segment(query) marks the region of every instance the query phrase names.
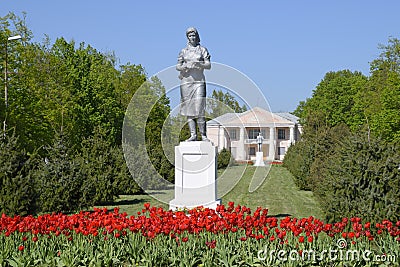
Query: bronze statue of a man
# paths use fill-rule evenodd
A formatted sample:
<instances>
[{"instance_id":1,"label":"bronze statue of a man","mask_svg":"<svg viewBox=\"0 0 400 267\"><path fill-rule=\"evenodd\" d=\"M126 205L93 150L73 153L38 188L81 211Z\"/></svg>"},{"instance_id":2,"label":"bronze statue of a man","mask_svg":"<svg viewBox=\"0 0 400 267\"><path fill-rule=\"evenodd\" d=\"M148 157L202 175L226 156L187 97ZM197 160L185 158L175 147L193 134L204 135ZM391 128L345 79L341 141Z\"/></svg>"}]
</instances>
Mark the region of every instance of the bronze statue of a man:
<instances>
[{"instance_id":1,"label":"bronze statue of a man","mask_svg":"<svg viewBox=\"0 0 400 267\"><path fill-rule=\"evenodd\" d=\"M205 47L201 46L198 32L195 28L191 27L186 30L186 36L188 40L187 46L180 51L176 68L180 72L179 77L181 79L180 88L181 97L180 110L180 115L187 116L191 137L185 141L197 141L196 121L203 141L211 141L207 138L206 129L205 113L206 97L206 83L203 71L211 68L210 55Z\"/></svg>"}]
</instances>

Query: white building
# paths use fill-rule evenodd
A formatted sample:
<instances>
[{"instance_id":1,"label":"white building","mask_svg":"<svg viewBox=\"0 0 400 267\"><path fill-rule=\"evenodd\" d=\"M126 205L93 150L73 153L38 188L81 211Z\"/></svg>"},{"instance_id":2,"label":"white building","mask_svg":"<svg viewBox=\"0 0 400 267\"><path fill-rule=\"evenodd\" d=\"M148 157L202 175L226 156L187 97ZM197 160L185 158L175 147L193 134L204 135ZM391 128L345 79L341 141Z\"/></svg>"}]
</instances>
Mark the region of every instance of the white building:
<instances>
[{"instance_id":1,"label":"white building","mask_svg":"<svg viewBox=\"0 0 400 267\"><path fill-rule=\"evenodd\" d=\"M298 118L290 113L273 113L258 107L242 113L228 113L207 122L207 137L217 146L219 151L225 148L231 151L233 158L238 161L255 160L256 152L259 150L256 139L260 131L264 139L262 145L262 151L264 156L264 160L282 160L289 146L299 140L302 128L298 123Z\"/></svg>"}]
</instances>

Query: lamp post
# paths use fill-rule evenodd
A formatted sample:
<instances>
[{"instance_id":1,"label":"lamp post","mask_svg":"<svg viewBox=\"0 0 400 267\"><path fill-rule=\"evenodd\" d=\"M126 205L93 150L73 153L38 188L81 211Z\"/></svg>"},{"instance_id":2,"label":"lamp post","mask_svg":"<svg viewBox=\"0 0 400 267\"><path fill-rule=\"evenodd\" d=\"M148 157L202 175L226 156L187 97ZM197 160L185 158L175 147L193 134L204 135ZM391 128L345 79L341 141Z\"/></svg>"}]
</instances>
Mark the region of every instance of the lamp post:
<instances>
[{"instance_id":1,"label":"lamp post","mask_svg":"<svg viewBox=\"0 0 400 267\"><path fill-rule=\"evenodd\" d=\"M4 137L6 134L6 121L7 117L8 101L8 61L8 41L17 40L18 40L22 38L21 35L17 35L9 37L6 39L5 54L5 58L4 85L5 104L5 115L3 125Z\"/></svg>"}]
</instances>

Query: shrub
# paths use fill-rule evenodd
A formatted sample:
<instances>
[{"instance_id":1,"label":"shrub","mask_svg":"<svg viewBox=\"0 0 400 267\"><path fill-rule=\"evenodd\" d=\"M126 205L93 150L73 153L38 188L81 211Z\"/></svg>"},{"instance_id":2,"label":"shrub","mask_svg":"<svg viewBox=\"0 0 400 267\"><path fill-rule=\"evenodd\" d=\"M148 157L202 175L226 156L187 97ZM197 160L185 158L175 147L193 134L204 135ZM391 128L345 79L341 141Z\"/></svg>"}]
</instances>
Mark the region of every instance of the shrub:
<instances>
[{"instance_id":1,"label":"shrub","mask_svg":"<svg viewBox=\"0 0 400 267\"><path fill-rule=\"evenodd\" d=\"M286 154L283 162L283 166L287 168L291 172L295 179L295 183L300 189L305 190L311 190L310 184L308 179L310 171L310 168L313 162L314 158L314 154L315 154L313 145L309 140L304 139L304 140L299 141L294 145L290 146Z\"/></svg>"},{"instance_id":2,"label":"shrub","mask_svg":"<svg viewBox=\"0 0 400 267\"><path fill-rule=\"evenodd\" d=\"M398 220L400 212L400 172L399 168L400 160L400 149L399 144L390 144L377 138L367 136L367 134L355 134L344 140L337 152L334 156L327 159L325 172L323 173L324 177L316 186L315 191L326 214L328 220L332 221L344 216L361 216L369 220L394 219Z\"/></svg>"},{"instance_id":3,"label":"shrub","mask_svg":"<svg viewBox=\"0 0 400 267\"><path fill-rule=\"evenodd\" d=\"M79 209L85 206L85 204L82 200L82 186L84 179L81 162L74 159L72 150L68 148L67 142L62 134L58 134L52 146L48 147L46 157L39 162L39 168L35 171L36 188L38 205L41 212L71 212Z\"/></svg>"},{"instance_id":4,"label":"shrub","mask_svg":"<svg viewBox=\"0 0 400 267\"><path fill-rule=\"evenodd\" d=\"M118 192L116 184L121 172L122 164L118 159L117 150L106 141L107 132L99 128L96 128L93 136L83 140L81 149L82 153L77 158L81 157L80 162L84 176L82 187L82 204L85 206L94 206L92 205L113 201Z\"/></svg>"},{"instance_id":5,"label":"shrub","mask_svg":"<svg viewBox=\"0 0 400 267\"><path fill-rule=\"evenodd\" d=\"M333 155L334 155L337 148L346 137L350 135L348 127L344 124L339 124L334 127L322 127L317 131L311 134L306 135L302 140L298 142L293 146L290 147L284 159L284 166L294 175L296 184L300 189L307 190L313 190L315 186L320 180L324 178L321 173L325 170L327 159Z\"/></svg>"},{"instance_id":6,"label":"shrub","mask_svg":"<svg viewBox=\"0 0 400 267\"><path fill-rule=\"evenodd\" d=\"M231 152L225 148L224 148L218 153L217 158L217 167L218 169L225 168L229 165L232 159Z\"/></svg>"}]
</instances>

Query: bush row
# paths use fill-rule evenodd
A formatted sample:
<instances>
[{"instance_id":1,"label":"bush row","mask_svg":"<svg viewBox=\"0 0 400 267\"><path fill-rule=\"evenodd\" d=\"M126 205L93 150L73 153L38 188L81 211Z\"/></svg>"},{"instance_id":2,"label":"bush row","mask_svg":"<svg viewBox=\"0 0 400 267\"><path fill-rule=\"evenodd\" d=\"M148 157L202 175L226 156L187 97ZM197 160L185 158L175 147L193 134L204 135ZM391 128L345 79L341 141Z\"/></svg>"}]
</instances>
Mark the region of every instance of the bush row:
<instances>
[{"instance_id":1,"label":"bush row","mask_svg":"<svg viewBox=\"0 0 400 267\"><path fill-rule=\"evenodd\" d=\"M112 201L118 194L127 194L138 193L140 189L131 176L126 166L121 148L109 146L104 138L104 134L100 130L94 136L83 141L79 150L70 148L64 136L58 135L53 144L34 153L28 153L18 146L18 138L14 135L3 136L0 140L0 213L24 215L29 214L36 214L46 212L70 212L95 205Z\"/></svg>"},{"instance_id":2,"label":"bush row","mask_svg":"<svg viewBox=\"0 0 400 267\"><path fill-rule=\"evenodd\" d=\"M344 124L330 128L320 129L315 134L307 136L289 149L284 160L284 164L294 176L297 184L301 189L312 190L319 200L329 222L343 217L360 216L369 220L377 220L386 219L397 220L400 213L400 147L398 143L389 143L371 135L366 132L350 133Z\"/></svg>"}]
</instances>

